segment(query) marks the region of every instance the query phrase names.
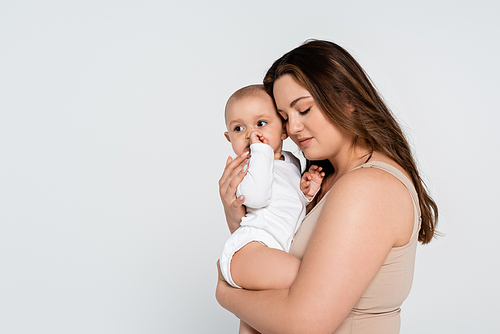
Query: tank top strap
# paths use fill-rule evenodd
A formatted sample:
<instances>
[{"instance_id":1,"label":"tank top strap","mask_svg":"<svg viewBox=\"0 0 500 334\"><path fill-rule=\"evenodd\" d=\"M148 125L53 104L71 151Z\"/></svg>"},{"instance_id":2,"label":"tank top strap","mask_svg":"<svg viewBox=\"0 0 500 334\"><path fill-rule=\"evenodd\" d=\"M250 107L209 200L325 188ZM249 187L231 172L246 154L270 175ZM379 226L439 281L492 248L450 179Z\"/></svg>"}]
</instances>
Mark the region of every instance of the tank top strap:
<instances>
[{"instance_id":1,"label":"tank top strap","mask_svg":"<svg viewBox=\"0 0 500 334\"><path fill-rule=\"evenodd\" d=\"M413 231L411 239L413 239L415 235L417 235L420 228L421 222L421 214L419 202L418 195L412 182L408 178L408 177L399 170L393 166L387 163L380 161L371 161L366 163L351 170L355 170L357 169L371 167L377 168L387 172L397 178L408 190L413 202L415 215L415 222Z\"/></svg>"}]
</instances>

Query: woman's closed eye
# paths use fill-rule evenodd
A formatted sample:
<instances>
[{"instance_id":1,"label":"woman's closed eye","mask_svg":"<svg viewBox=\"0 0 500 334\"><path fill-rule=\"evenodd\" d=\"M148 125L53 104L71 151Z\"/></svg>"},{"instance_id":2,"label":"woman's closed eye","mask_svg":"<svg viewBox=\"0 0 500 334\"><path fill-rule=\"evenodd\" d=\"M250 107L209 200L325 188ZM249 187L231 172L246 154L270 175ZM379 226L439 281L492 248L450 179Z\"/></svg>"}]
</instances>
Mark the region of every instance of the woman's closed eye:
<instances>
[{"instance_id":1,"label":"woman's closed eye","mask_svg":"<svg viewBox=\"0 0 500 334\"><path fill-rule=\"evenodd\" d=\"M301 115L305 115L312 109L310 108L309 108L305 110L301 112L300 110L299 113Z\"/></svg>"},{"instance_id":2,"label":"woman's closed eye","mask_svg":"<svg viewBox=\"0 0 500 334\"><path fill-rule=\"evenodd\" d=\"M265 121L258 121L257 124L258 127L261 127L267 125L267 122Z\"/></svg>"}]
</instances>

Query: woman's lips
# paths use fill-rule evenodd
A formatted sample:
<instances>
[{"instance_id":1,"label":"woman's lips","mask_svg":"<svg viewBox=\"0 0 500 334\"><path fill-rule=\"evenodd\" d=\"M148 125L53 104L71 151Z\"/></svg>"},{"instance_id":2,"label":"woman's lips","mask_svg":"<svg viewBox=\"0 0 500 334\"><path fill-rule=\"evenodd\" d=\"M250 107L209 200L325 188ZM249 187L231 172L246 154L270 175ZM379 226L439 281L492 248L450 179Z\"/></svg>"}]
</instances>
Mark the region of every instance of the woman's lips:
<instances>
[{"instance_id":1,"label":"woman's lips","mask_svg":"<svg viewBox=\"0 0 500 334\"><path fill-rule=\"evenodd\" d=\"M300 147L304 147L308 145L311 141L314 138L312 137L307 137L309 138L305 138L299 139L299 141Z\"/></svg>"}]
</instances>

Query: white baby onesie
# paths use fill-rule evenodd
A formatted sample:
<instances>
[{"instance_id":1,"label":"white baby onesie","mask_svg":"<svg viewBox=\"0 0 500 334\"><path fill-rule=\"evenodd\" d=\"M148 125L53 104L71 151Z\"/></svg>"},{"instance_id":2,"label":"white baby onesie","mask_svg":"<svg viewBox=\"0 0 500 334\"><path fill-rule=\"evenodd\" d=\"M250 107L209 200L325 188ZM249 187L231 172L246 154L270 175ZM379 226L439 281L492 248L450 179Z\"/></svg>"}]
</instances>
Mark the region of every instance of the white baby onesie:
<instances>
[{"instance_id":1,"label":"white baby onesie","mask_svg":"<svg viewBox=\"0 0 500 334\"><path fill-rule=\"evenodd\" d=\"M247 212L246 216L242 218L241 227L232 234L225 244L220 260L220 265L223 276L230 285L238 287L232 279L230 272L230 265L233 254L250 242L258 241L271 248L288 251L293 237L306 213L306 206L309 201L305 197L300 189L300 181L301 177L299 160L289 152L282 151L285 160L274 160L274 151L269 145L260 143L250 145L251 155L247 174L237 189L237 196L244 195Z\"/></svg>"}]
</instances>

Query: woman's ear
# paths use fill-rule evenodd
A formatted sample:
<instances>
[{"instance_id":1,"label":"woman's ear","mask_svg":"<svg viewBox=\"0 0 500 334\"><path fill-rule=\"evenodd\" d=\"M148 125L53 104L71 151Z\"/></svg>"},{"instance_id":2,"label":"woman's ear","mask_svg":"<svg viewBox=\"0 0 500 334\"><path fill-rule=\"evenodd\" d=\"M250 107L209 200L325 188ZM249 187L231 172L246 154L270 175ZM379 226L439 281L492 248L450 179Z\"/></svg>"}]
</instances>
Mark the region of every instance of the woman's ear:
<instances>
[{"instance_id":1,"label":"woman's ear","mask_svg":"<svg viewBox=\"0 0 500 334\"><path fill-rule=\"evenodd\" d=\"M340 98L345 108L345 111L349 112L347 113L352 113L356 108L352 102L352 100L346 93L342 92L340 94Z\"/></svg>"},{"instance_id":2,"label":"woman's ear","mask_svg":"<svg viewBox=\"0 0 500 334\"><path fill-rule=\"evenodd\" d=\"M231 142L230 138L227 131L224 133L225 138L230 142Z\"/></svg>"},{"instance_id":3,"label":"woman's ear","mask_svg":"<svg viewBox=\"0 0 500 334\"><path fill-rule=\"evenodd\" d=\"M350 114L351 113L356 110L356 109L350 98L345 92L341 92L340 95L342 103L346 108L346 112L347 110Z\"/></svg>"},{"instance_id":4,"label":"woman's ear","mask_svg":"<svg viewBox=\"0 0 500 334\"><path fill-rule=\"evenodd\" d=\"M353 112L356 110L355 106L350 102L348 102L347 107L348 111L352 113Z\"/></svg>"}]
</instances>

